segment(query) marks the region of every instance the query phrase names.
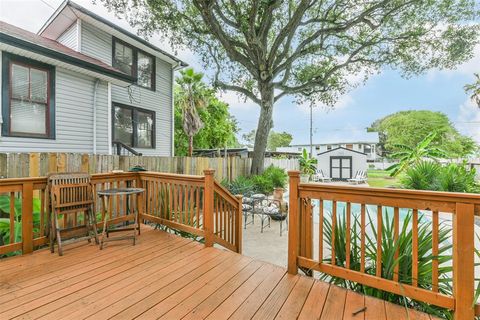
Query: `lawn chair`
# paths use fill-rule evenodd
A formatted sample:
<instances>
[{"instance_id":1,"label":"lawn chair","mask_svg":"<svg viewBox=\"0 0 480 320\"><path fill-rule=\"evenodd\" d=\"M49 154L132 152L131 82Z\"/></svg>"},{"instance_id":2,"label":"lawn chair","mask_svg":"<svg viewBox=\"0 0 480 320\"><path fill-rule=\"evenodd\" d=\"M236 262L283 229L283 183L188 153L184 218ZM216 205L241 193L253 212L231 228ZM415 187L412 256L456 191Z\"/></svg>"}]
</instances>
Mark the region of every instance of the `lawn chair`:
<instances>
[{"instance_id":1,"label":"lawn chair","mask_svg":"<svg viewBox=\"0 0 480 320\"><path fill-rule=\"evenodd\" d=\"M86 228L86 234L88 238L88 242L91 242L91 238L95 238L95 243L99 244L96 226L96 221L93 209L94 198L90 175L83 173L61 173L57 174L52 174L48 176L48 189L50 193L51 206L50 229L50 247L52 254L54 251L54 242L57 241L59 255L63 256L61 233L65 231L71 231L78 230L82 228ZM74 214L76 219L78 213L84 213L84 225L76 226L77 220L73 227L68 227L68 215ZM64 224L61 230L58 219L61 214L64 220Z\"/></svg>"},{"instance_id":2,"label":"lawn chair","mask_svg":"<svg viewBox=\"0 0 480 320\"><path fill-rule=\"evenodd\" d=\"M316 169L316 171L312 178L314 182L331 182L332 180L332 179L324 174L323 170L319 169Z\"/></svg>"},{"instance_id":3,"label":"lawn chair","mask_svg":"<svg viewBox=\"0 0 480 320\"><path fill-rule=\"evenodd\" d=\"M350 183L357 184L366 183L367 181L367 176L366 171L362 170L357 170L356 174L355 174L354 178L346 180Z\"/></svg>"}]
</instances>

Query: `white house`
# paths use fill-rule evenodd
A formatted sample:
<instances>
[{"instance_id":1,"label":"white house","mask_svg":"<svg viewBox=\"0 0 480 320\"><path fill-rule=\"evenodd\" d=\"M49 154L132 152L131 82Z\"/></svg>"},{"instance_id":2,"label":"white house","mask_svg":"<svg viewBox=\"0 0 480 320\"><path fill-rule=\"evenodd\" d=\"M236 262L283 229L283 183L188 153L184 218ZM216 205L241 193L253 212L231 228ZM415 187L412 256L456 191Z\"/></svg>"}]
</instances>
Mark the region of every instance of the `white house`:
<instances>
[{"instance_id":1,"label":"white house","mask_svg":"<svg viewBox=\"0 0 480 320\"><path fill-rule=\"evenodd\" d=\"M367 160L367 155L364 153L342 147L337 147L337 148L322 152L316 156L317 160L317 169L324 171L322 172L335 180L345 180L353 178L357 171L362 170L366 171L368 169Z\"/></svg>"},{"instance_id":2,"label":"white house","mask_svg":"<svg viewBox=\"0 0 480 320\"><path fill-rule=\"evenodd\" d=\"M2 74L1 81L1 122L0 152L68 152L110 154L114 152L113 145L148 155L173 155L173 91L174 71L187 65L170 54L75 3L67 0L63 3L36 34L0 21L0 57Z\"/></svg>"},{"instance_id":3,"label":"white house","mask_svg":"<svg viewBox=\"0 0 480 320\"><path fill-rule=\"evenodd\" d=\"M324 152L336 149L340 147L351 150L360 152L366 154L368 160L374 161L378 157L376 147L379 142L379 137L377 132L365 132L360 135L354 135L351 137L337 138L339 137L328 137L320 139L320 141L313 144L313 156L316 156ZM286 152L302 152L304 148L310 153L310 144L295 144L287 147L283 147L277 148L277 151Z\"/></svg>"}]
</instances>

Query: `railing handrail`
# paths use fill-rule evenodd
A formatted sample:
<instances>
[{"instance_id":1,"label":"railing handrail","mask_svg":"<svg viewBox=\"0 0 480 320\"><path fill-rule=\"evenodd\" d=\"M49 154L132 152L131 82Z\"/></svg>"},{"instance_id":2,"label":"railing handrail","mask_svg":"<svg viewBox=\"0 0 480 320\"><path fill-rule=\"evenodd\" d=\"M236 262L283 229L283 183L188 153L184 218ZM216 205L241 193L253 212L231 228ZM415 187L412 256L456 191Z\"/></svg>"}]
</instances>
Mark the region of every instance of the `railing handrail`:
<instances>
[{"instance_id":1,"label":"railing handrail","mask_svg":"<svg viewBox=\"0 0 480 320\"><path fill-rule=\"evenodd\" d=\"M479 315L480 305L474 305L474 260L475 252L474 229L474 214L480 214L480 195L476 194L431 191L331 185L316 183L300 183L300 175L298 171L290 171L290 194L288 258L288 272L296 275L299 267L318 271L339 278L441 307L453 310L455 319L472 319L475 312ZM432 282L426 287L421 287L418 282L419 276L418 263L420 210L430 211L432 216L432 236L431 251L439 253L439 213L449 213L452 220L452 239L453 275L451 281L454 290L451 295L439 291L439 279L433 275L438 273L440 268L438 259L432 259ZM398 276L399 270L393 270L393 277L382 275L383 235L384 208L392 208L394 228L392 238L397 248L395 255L399 254L399 248L396 244L399 236L400 209L409 209L412 213L411 227L412 239L411 248L412 259L411 282L401 282ZM366 272L365 248L366 218L369 206L374 206L373 215L376 219L376 231L372 250L376 250L375 274ZM360 229L356 231L361 235L356 239L360 244L359 266L352 268L350 262L352 229L351 225L354 204L360 205L357 220ZM313 200L318 201L319 209L318 241L319 259L313 257ZM324 219L329 219L331 231L329 241L330 258L324 259ZM341 226L341 232L345 232L344 247L336 248L338 214L343 214L345 220ZM338 212L338 203L346 203L341 213ZM325 201L331 202L331 210L325 210Z\"/></svg>"},{"instance_id":2,"label":"railing handrail","mask_svg":"<svg viewBox=\"0 0 480 320\"><path fill-rule=\"evenodd\" d=\"M117 155L120 156L121 154L121 148L125 149L126 150L136 156L142 156L142 154L131 147L119 141L113 141L112 144L117 146Z\"/></svg>"},{"instance_id":3,"label":"railing handrail","mask_svg":"<svg viewBox=\"0 0 480 320\"><path fill-rule=\"evenodd\" d=\"M237 252L241 250L241 208L238 199L214 180L214 170L206 170L204 176L145 171L146 172L113 172L93 174L91 181L97 191L106 184L112 187L126 185L130 181L132 186L139 186L147 189L145 196L149 195L149 199L138 198L138 206L140 217L145 220L161 224L207 238L211 241L217 243ZM44 216L48 211L48 202L47 177L38 177L12 178L0 179L0 193L8 195L11 203L20 197L22 202L21 222L13 221L22 224L22 237L20 241L0 246L0 255L16 251L27 253L34 251L34 247L46 244L49 238L44 233L48 228L48 220ZM179 214L184 216L188 210L190 220L195 206L195 215L201 219L195 225L183 218L176 221L169 221L170 213L167 218L156 216L151 212L144 212L148 205L146 200L153 199L155 206L164 201L160 196L159 189L155 188L148 192L155 183L160 183L163 188L173 188L173 196L170 190L168 199L171 203L164 205L172 205L172 200L176 208L170 207L168 209L176 219ZM217 210L213 204L215 191L221 196L214 201L223 201L234 209L228 212L222 209L222 214L229 219L229 231L235 229L229 235L230 239L214 238L214 228L205 228L206 222L212 223ZM33 199L40 194L41 206L41 213L40 234L34 233L33 218ZM15 216L11 209L9 215L13 226L12 220ZM114 218L121 222L122 217ZM210 200L210 206L204 206ZM94 206L98 201L95 197ZM236 238L232 239L232 233Z\"/></svg>"}]
</instances>

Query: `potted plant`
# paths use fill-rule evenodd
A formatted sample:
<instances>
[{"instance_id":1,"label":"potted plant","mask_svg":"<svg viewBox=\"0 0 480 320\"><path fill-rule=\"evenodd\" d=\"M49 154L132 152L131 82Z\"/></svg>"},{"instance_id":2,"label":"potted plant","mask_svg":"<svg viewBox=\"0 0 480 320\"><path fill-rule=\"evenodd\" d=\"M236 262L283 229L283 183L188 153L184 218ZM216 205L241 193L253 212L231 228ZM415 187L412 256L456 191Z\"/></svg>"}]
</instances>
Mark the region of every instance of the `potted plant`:
<instances>
[{"instance_id":1,"label":"potted plant","mask_svg":"<svg viewBox=\"0 0 480 320\"><path fill-rule=\"evenodd\" d=\"M317 161L317 159L313 158L311 158L308 154L306 149L303 149L302 155L299 159L300 171L301 171L300 178L301 183L307 183L309 180L311 175L315 173Z\"/></svg>"},{"instance_id":2,"label":"potted plant","mask_svg":"<svg viewBox=\"0 0 480 320\"><path fill-rule=\"evenodd\" d=\"M288 180L288 176L284 169L277 167L273 166L268 167L263 174L264 175L271 181L274 189L273 190L273 196L274 200L283 201L283 199L284 189L286 185Z\"/></svg>"}]
</instances>

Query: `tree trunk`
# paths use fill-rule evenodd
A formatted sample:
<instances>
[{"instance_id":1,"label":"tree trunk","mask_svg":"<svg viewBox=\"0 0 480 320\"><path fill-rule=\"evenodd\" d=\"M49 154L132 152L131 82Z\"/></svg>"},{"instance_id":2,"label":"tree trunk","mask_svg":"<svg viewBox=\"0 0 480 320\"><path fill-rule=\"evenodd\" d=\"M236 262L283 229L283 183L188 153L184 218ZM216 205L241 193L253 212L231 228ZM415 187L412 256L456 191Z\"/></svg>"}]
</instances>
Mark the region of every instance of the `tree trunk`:
<instances>
[{"instance_id":1,"label":"tree trunk","mask_svg":"<svg viewBox=\"0 0 480 320\"><path fill-rule=\"evenodd\" d=\"M272 85L266 86L260 86L261 98L262 96L260 115L256 132L253 155L251 170L251 174L254 175L261 174L264 169L264 161L268 138L269 133L272 127L273 106L274 102L274 91Z\"/></svg>"},{"instance_id":2,"label":"tree trunk","mask_svg":"<svg viewBox=\"0 0 480 320\"><path fill-rule=\"evenodd\" d=\"M189 141L189 146L188 153L189 157L192 157L193 155L193 136L190 136L188 137Z\"/></svg>"}]
</instances>

